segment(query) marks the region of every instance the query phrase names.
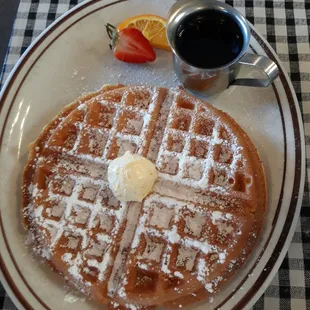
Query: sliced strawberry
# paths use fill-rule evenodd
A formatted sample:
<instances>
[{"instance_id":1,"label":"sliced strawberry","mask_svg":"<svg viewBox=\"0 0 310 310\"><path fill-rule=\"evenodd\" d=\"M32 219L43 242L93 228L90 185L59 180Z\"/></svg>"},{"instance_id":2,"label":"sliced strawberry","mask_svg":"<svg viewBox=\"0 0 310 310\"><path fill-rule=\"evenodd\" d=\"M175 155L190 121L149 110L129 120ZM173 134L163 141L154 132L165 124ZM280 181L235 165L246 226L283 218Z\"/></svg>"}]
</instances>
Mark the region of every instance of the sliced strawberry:
<instances>
[{"instance_id":1,"label":"sliced strawberry","mask_svg":"<svg viewBox=\"0 0 310 310\"><path fill-rule=\"evenodd\" d=\"M109 36L111 40L110 48L113 50L114 55L118 60L129 63L143 63L152 62L156 59L156 55L151 45L147 39L143 36L142 32L134 28L125 28L118 33L116 29L112 24L107 24L106 27Z\"/></svg>"}]
</instances>

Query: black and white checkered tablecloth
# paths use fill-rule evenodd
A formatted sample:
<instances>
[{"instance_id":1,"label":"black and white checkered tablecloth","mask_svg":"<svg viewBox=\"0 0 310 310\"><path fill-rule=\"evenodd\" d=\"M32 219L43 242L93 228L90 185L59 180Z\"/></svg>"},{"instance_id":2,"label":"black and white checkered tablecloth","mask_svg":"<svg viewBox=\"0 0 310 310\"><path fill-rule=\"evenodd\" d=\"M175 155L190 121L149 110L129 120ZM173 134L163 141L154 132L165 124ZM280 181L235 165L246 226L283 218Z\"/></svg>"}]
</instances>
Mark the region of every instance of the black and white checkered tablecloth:
<instances>
[{"instance_id":1,"label":"black and white checkered tablecloth","mask_svg":"<svg viewBox=\"0 0 310 310\"><path fill-rule=\"evenodd\" d=\"M310 168L310 50L309 46L310 22L310 0L226 0L226 2L238 9L249 21L255 25L257 30L265 36L275 50L289 73L294 86L303 116L305 129L307 149L307 164L305 192L299 221L289 250L277 274L263 296L259 300L253 309L282 310L301 310L310 309L310 209L308 172ZM51 23L62 14L83 0L21 0L14 26L7 57L3 69L3 73L0 79L0 89L15 64L21 55L35 38ZM16 309L0 283L0 309L10 310Z\"/></svg>"}]
</instances>

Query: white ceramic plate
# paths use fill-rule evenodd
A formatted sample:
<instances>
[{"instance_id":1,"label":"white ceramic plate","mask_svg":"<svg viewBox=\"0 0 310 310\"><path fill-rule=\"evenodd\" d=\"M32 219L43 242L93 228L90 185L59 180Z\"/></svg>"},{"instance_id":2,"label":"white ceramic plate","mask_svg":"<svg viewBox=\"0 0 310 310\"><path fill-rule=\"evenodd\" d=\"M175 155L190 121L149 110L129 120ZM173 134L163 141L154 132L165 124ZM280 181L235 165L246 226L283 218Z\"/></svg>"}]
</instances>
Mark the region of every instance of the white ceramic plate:
<instances>
[{"instance_id":1,"label":"white ceramic plate","mask_svg":"<svg viewBox=\"0 0 310 310\"><path fill-rule=\"evenodd\" d=\"M27 158L27 145L37 137L43 126L49 122L60 110L83 92L95 90L106 83L147 84L162 86L175 86L177 81L172 68L171 53L159 51L156 63L142 66L125 64L114 60L108 46L108 39L103 25L107 22L117 24L127 17L150 12L165 17L173 0L140 0L126 1L101 0L85 2L71 10L43 32L22 57L11 74L3 89L0 99L1 112L0 117L0 194L1 198L0 229L0 251L1 280L15 303L21 309L76 309L98 309L102 307L88 301L74 297L73 293L65 289L62 279L47 267L35 261L25 243L26 235L21 225L20 210L21 206L20 193L21 173ZM263 231L249 260L236 276L221 290L212 303L196 306L197 309L212 309L220 307L227 310L249 308L259 298L274 276L289 246L300 209L304 182L305 168L304 137L300 112L292 85L278 58L266 41L252 28L251 48L254 52L268 56L278 63L280 70L280 76L271 87L262 89L238 87L231 87L211 102L217 107L229 113L248 133L257 147L265 168L268 187L268 208Z\"/></svg>"}]
</instances>

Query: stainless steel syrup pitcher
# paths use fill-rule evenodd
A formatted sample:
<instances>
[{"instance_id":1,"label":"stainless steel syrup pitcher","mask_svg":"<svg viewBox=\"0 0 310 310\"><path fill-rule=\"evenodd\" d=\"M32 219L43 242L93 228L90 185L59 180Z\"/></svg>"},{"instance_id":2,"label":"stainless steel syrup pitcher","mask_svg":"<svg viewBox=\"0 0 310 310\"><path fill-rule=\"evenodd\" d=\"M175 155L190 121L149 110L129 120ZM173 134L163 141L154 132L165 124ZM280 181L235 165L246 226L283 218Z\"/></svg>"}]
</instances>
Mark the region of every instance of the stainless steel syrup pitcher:
<instances>
[{"instance_id":1,"label":"stainless steel syrup pitcher","mask_svg":"<svg viewBox=\"0 0 310 310\"><path fill-rule=\"evenodd\" d=\"M179 0L172 6L168 16L166 30L167 34L167 38L173 52L173 59L175 71L181 83L188 89L207 96L216 94L226 89L231 85L265 87L271 84L277 77L279 73L277 65L271 60L264 56L248 53L247 52L249 45L251 35L250 28L245 18L234 8L222 2L215 0ZM178 38L182 35L180 32L186 23L187 19L198 14L203 17L206 11L211 11L214 16L218 16L222 15L231 20L238 26L242 42L240 49L233 59L217 67L200 66L195 64L187 59L178 46ZM250 66L252 70L261 71L263 78L237 78L242 66ZM218 48L218 52L223 54L226 51ZM191 45L184 47L191 50ZM227 28L227 33L232 30ZM195 53L192 57L195 61ZM188 50L189 54L194 51ZM194 26L199 26L198 22ZM211 12L208 12L209 17ZM210 58L207 62L210 63Z\"/></svg>"}]
</instances>

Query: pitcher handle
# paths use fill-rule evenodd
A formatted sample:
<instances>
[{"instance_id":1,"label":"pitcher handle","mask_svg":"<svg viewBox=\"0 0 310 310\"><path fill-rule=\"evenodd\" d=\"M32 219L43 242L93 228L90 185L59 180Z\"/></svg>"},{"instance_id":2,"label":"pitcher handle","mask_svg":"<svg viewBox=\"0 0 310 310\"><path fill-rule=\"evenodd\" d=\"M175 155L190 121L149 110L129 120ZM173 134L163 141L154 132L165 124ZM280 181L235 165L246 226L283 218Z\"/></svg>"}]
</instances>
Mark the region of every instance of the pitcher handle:
<instances>
[{"instance_id":1,"label":"pitcher handle","mask_svg":"<svg viewBox=\"0 0 310 310\"><path fill-rule=\"evenodd\" d=\"M230 85L248 86L257 87L267 87L277 78L279 74L279 70L277 66L273 61L268 58L264 56L248 53L247 53L237 62L241 65L245 65L254 67L260 71L265 75L265 78L260 79L254 78L238 78L232 81Z\"/></svg>"}]
</instances>

